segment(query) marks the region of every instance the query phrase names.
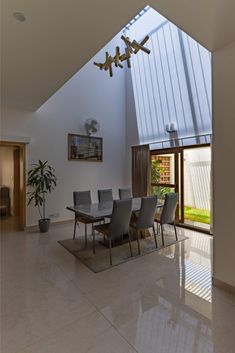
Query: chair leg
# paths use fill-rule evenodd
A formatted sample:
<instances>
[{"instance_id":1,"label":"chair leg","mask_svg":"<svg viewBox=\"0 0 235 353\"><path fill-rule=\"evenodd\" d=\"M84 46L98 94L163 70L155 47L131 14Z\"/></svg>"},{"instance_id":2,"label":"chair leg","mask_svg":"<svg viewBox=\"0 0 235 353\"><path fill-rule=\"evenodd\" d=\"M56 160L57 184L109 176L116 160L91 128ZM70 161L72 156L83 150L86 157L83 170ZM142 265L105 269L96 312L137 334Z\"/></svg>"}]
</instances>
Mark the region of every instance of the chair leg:
<instances>
[{"instance_id":1,"label":"chair leg","mask_svg":"<svg viewBox=\"0 0 235 353\"><path fill-rule=\"evenodd\" d=\"M157 226L157 235L160 235L159 228L159 224L160 223L156 222Z\"/></svg>"},{"instance_id":2,"label":"chair leg","mask_svg":"<svg viewBox=\"0 0 235 353\"><path fill-rule=\"evenodd\" d=\"M75 239L76 229L77 224L77 220L75 216L74 228L73 239Z\"/></svg>"},{"instance_id":3,"label":"chair leg","mask_svg":"<svg viewBox=\"0 0 235 353\"><path fill-rule=\"evenodd\" d=\"M112 265L112 251L111 250L112 246L111 242L111 238L109 236L109 253L110 261L110 265Z\"/></svg>"},{"instance_id":4,"label":"chair leg","mask_svg":"<svg viewBox=\"0 0 235 353\"><path fill-rule=\"evenodd\" d=\"M153 225L153 233L155 241L155 243L156 249L158 247L157 244L157 240L155 228Z\"/></svg>"},{"instance_id":5,"label":"chair leg","mask_svg":"<svg viewBox=\"0 0 235 353\"><path fill-rule=\"evenodd\" d=\"M85 222L85 247L87 247L87 225Z\"/></svg>"},{"instance_id":6,"label":"chair leg","mask_svg":"<svg viewBox=\"0 0 235 353\"><path fill-rule=\"evenodd\" d=\"M131 242L130 234L128 231L128 237L130 250L131 258L133 256Z\"/></svg>"},{"instance_id":7,"label":"chair leg","mask_svg":"<svg viewBox=\"0 0 235 353\"><path fill-rule=\"evenodd\" d=\"M163 226L164 225L160 224L161 232L162 240L162 244L164 247L164 237L163 230Z\"/></svg>"},{"instance_id":8,"label":"chair leg","mask_svg":"<svg viewBox=\"0 0 235 353\"><path fill-rule=\"evenodd\" d=\"M92 229L93 243L93 254L95 254L95 231L93 227Z\"/></svg>"},{"instance_id":9,"label":"chair leg","mask_svg":"<svg viewBox=\"0 0 235 353\"><path fill-rule=\"evenodd\" d=\"M137 229L137 237L138 251L139 256L140 254L140 245L139 236L139 232Z\"/></svg>"},{"instance_id":10,"label":"chair leg","mask_svg":"<svg viewBox=\"0 0 235 353\"><path fill-rule=\"evenodd\" d=\"M175 233L176 241L178 241L178 238L177 231L175 223L174 224L174 229Z\"/></svg>"}]
</instances>

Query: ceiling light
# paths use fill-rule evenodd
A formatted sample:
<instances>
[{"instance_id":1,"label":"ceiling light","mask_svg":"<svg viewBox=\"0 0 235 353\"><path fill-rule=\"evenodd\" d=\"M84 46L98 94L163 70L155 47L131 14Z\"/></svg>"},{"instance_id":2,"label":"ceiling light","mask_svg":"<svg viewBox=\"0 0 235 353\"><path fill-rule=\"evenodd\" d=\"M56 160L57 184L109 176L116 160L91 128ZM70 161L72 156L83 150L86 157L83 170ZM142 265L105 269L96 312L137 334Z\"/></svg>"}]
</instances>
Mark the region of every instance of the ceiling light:
<instances>
[{"instance_id":1,"label":"ceiling light","mask_svg":"<svg viewBox=\"0 0 235 353\"><path fill-rule=\"evenodd\" d=\"M20 12L15 12L14 14L13 12L13 17L17 20L21 22L27 21L26 20L26 18L24 14Z\"/></svg>"}]
</instances>

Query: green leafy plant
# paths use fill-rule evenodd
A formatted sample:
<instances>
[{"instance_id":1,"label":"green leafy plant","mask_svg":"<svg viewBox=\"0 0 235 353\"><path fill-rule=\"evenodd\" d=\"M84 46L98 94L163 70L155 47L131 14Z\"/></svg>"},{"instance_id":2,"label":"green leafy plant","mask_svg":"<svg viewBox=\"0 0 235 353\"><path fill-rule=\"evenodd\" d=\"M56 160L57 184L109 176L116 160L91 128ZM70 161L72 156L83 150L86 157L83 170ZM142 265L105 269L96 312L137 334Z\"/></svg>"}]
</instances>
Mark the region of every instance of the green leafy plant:
<instances>
[{"instance_id":1,"label":"green leafy plant","mask_svg":"<svg viewBox=\"0 0 235 353\"><path fill-rule=\"evenodd\" d=\"M162 160L160 159L152 159L151 164L151 183L154 184L158 184L160 180L161 175L164 171L164 167L160 164L162 164ZM168 187L153 185L152 186L152 190L153 194L157 195L161 198L162 198L166 195L165 194L172 192L173 190L172 188Z\"/></svg>"},{"instance_id":2,"label":"green leafy plant","mask_svg":"<svg viewBox=\"0 0 235 353\"><path fill-rule=\"evenodd\" d=\"M48 162L49 161L43 162L40 159L37 164L32 164L33 168L28 172L28 179L27 186L30 186L33 190L28 192L28 205L34 202L34 206L37 207L41 218L45 220L45 198L46 194L51 192L56 186L56 181L57 179L54 173L54 168L49 165Z\"/></svg>"},{"instance_id":3,"label":"green leafy plant","mask_svg":"<svg viewBox=\"0 0 235 353\"><path fill-rule=\"evenodd\" d=\"M164 172L164 168L165 167L161 166L162 162L161 159L152 159L151 164L151 175L152 183L155 184L159 183L160 178L161 174Z\"/></svg>"}]
</instances>

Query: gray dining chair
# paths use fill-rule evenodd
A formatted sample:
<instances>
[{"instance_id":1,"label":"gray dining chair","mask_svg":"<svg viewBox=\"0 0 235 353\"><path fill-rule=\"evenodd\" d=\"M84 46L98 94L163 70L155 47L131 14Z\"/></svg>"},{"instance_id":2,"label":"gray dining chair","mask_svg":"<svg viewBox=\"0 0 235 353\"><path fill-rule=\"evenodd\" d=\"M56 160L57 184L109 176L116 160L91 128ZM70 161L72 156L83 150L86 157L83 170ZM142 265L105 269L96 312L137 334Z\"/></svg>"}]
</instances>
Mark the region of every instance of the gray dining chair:
<instances>
[{"instance_id":1,"label":"gray dining chair","mask_svg":"<svg viewBox=\"0 0 235 353\"><path fill-rule=\"evenodd\" d=\"M122 200L132 198L132 193L130 188L126 188L126 189L119 188L119 196L120 200Z\"/></svg>"},{"instance_id":2,"label":"gray dining chair","mask_svg":"<svg viewBox=\"0 0 235 353\"><path fill-rule=\"evenodd\" d=\"M162 244L164 247L164 242L163 225L166 224L173 225L174 227L176 241L178 238L175 222L175 218L176 210L178 203L178 193L169 193L165 195L165 200L163 208L161 214L157 214L155 217L155 223L156 221L159 225L160 224L162 240Z\"/></svg>"},{"instance_id":3,"label":"gray dining chair","mask_svg":"<svg viewBox=\"0 0 235 353\"><path fill-rule=\"evenodd\" d=\"M95 255L95 230L107 236L109 244L109 251L110 265L112 265L112 241L119 237L123 238L124 235L128 235L128 238L131 256L133 256L132 252L130 236L129 229L131 215L132 209L132 202L131 198L126 200L117 200L113 202L113 207L111 219L109 223L105 223L98 225L93 226L93 252Z\"/></svg>"},{"instance_id":4,"label":"gray dining chair","mask_svg":"<svg viewBox=\"0 0 235 353\"><path fill-rule=\"evenodd\" d=\"M112 189L101 189L103 190L98 190L98 199L99 203L104 202L113 201L113 198Z\"/></svg>"},{"instance_id":5,"label":"gray dining chair","mask_svg":"<svg viewBox=\"0 0 235 353\"><path fill-rule=\"evenodd\" d=\"M92 220L88 217L78 214L80 213L75 213L75 217L74 230L73 239L75 239L76 232L76 228L78 223L82 223L85 224L85 246L87 246L87 225L90 224L92 225L92 229L93 227L93 223L99 222L105 220L102 218L98 218L94 220ZM92 203L91 198L91 194L89 190L87 191L79 191L73 192L73 196L74 206L85 205L89 205Z\"/></svg>"},{"instance_id":6,"label":"gray dining chair","mask_svg":"<svg viewBox=\"0 0 235 353\"><path fill-rule=\"evenodd\" d=\"M137 219L132 220L130 225L131 227L132 228L136 230L137 235L138 251L139 256L140 254L140 231L152 228L156 247L157 249L157 240L156 233L154 225L154 222L157 204L157 196L150 196L146 197L142 197L140 211L139 211Z\"/></svg>"}]
</instances>

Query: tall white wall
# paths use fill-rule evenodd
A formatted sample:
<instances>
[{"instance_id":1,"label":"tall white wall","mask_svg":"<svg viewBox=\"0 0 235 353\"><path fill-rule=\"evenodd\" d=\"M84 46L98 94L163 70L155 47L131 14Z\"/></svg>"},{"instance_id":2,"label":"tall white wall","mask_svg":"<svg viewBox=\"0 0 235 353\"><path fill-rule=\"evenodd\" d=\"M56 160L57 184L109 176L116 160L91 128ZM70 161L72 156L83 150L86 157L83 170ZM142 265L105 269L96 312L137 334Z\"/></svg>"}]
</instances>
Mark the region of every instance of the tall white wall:
<instances>
[{"instance_id":1,"label":"tall white wall","mask_svg":"<svg viewBox=\"0 0 235 353\"><path fill-rule=\"evenodd\" d=\"M131 146L134 146L139 144L139 139L137 123L135 105L133 87L132 83L132 79L130 69L126 69L126 165L125 172L126 182L127 186L131 186Z\"/></svg>"},{"instance_id":2,"label":"tall white wall","mask_svg":"<svg viewBox=\"0 0 235 353\"><path fill-rule=\"evenodd\" d=\"M235 125L235 41L233 43L217 51L213 55L213 155L213 175L214 183L213 187L214 209L214 271L213 276L217 279L231 285L235 286L235 259L234 255L235 243L235 224L234 220L235 208L235 189L234 185L235 175L235 163L234 163L235 149L234 137Z\"/></svg>"},{"instance_id":3,"label":"tall white wall","mask_svg":"<svg viewBox=\"0 0 235 353\"><path fill-rule=\"evenodd\" d=\"M72 194L74 190L84 190L91 189L93 200L97 200L97 188L113 188L116 198L118 187L125 186L126 125L125 70L114 68L114 75L111 79L106 71L101 71L93 65L93 61L103 62L105 57L105 51L109 51L113 55L116 45L122 46L122 42L119 34L91 60L46 103L35 113L15 111L3 111L1 131L2 135L26 136L31 138L31 142L27 148L27 169L39 159L48 161L55 168L58 179L58 184L54 192L47 197L47 214L59 213L59 217L54 221L70 219L73 215L65 207L72 204ZM68 161L67 154L67 133L83 133L83 123L86 118L94 118L99 121L101 128L97 136L103 137L103 162L86 162ZM36 224L39 217L36 209L29 207L27 217L27 225Z\"/></svg>"}]
</instances>

